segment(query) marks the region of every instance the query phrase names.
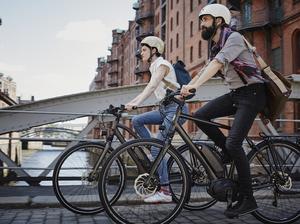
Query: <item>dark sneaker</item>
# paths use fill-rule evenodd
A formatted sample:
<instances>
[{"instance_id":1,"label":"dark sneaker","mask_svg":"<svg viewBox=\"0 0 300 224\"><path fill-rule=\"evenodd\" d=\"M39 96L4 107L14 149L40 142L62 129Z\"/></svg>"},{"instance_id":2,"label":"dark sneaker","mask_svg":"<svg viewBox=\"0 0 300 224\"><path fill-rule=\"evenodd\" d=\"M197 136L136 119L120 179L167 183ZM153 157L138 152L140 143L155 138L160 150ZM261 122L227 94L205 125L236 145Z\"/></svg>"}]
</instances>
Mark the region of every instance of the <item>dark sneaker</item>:
<instances>
[{"instance_id":1,"label":"dark sneaker","mask_svg":"<svg viewBox=\"0 0 300 224\"><path fill-rule=\"evenodd\" d=\"M236 218L242 215L244 215L252 212L256 210L257 209L257 205L254 197L252 196L245 196L237 202L234 206L225 210L224 215L229 218Z\"/></svg>"}]
</instances>

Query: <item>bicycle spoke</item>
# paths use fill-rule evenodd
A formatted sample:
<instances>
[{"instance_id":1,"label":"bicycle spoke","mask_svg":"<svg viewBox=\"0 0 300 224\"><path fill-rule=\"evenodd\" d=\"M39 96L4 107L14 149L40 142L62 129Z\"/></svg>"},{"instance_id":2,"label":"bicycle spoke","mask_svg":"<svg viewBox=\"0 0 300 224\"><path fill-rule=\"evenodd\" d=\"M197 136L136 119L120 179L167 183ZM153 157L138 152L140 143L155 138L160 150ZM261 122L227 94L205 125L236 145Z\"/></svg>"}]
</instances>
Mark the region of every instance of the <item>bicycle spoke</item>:
<instances>
[{"instance_id":1,"label":"bicycle spoke","mask_svg":"<svg viewBox=\"0 0 300 224\"><path fill-rule=\"evenodd\" d=\"M99 189L100 195L107 212L113 220L119 223L166 223L175 218L181 209L184 201L187 190L187 178L185 168L183 161L171 150L168 150L164 158L161 163L169 158L174 158L175 162L172 171L168 177L169 181L169 185L175 191L173 196L180 200L172 200L172 195L168 196L170 200L167 198L162 201L152 202L146 202L145 199L157 194L161 187L160 180L156 174L152 176L148 173L140 173L140 169L137 168L145 165L143 161L149 157L149 149L162 150L163 145L159 141L143 140L134 140L121 146L115 151L104 165L104 170L100 173L103 175L100 181ZM109 203L110 195L115 195L115 190L113 184L109 182L110 176L111 178L114 163L117 158L121 158L122 161L128 174L126 184L118 199L113 203ZM150 171L152 168L151 164L148 170ZM138 153L134 157L132 153ZM138 149L139 151L131 150L133 149Z\"/></svg>"},{"instance_id":2,"label":"bicycle spoke","mask_svg":"<svg viewBox=\"0 0 300 224\"><path fill-rule=\"evenodd\" d=\"M261 143L259 149L255 152L250 153L250 158L251 172L253 183L254 194L258 205L258 209L254 214L258 219L264 222L275 223L289 223L300 218L300 172L299 159L300 153L299 149L295 144L279 139L272 141L272 148L270 149L267 143ZM272 156L270 151L272 149Z\"/></svg>"}]
</instances>

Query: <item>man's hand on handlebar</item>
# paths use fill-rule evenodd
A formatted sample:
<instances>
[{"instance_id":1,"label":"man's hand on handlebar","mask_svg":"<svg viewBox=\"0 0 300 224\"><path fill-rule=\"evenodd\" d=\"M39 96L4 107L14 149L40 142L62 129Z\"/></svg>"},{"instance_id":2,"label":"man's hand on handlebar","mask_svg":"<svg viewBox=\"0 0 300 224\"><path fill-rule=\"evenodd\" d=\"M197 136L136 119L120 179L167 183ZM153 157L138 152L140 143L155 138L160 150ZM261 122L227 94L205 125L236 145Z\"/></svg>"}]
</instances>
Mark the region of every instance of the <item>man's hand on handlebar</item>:
<instances>
[{"instance_id":1,"label":"man's hand on handlebar","mask_svg":"<svg viewBox=\"0 0 300 224\"><path fill-rule=\"evenodd\" d=\"M196 91L196 87L193 85L183 85L181 89L181 90L180 94L184 97L188 96L195 93Z\"/></svg>"},{"instance_id":2,"label":"man's hand on handlebar","mask_svg":"<svg viewBox=\"0 0 300 224\"><path fill-rule=\"evenodd\" d=\"M137 105L132 103L127 103L125 106L126 110L129 111L135 110L137 107Z\"/></svg>"}]
</instances>

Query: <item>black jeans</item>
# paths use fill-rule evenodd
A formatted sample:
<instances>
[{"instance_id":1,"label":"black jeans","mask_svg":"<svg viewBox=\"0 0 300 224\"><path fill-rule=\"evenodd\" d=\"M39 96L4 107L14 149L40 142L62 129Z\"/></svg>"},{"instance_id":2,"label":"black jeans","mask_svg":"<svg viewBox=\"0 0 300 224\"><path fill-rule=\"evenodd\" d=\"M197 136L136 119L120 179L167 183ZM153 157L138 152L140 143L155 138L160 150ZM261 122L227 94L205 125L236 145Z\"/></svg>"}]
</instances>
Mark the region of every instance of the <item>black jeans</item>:
<instances>
[{"instance_id":1,"label":"black jeans","mask_svg":"<svg viewBox=\"0 0 300 224\"><path fill-rule=\"evenodd\" d=\"M243 140L247 135L257 115L265 106L266 102L265 85L258 83L257 84L253 84L233 90L229 93L210 101L198 110L194 115L197 118L208 121L212 119L225 116L234 115L234 121L227 137L216 127L204 124L197 123L198 127L212 140L214 141L216 145L229 154L235 163L238 175L239 189L240 194L247 195L253 195L251 183L250 168L245 152L242 147Z\"/></svg>"}]
</instances>

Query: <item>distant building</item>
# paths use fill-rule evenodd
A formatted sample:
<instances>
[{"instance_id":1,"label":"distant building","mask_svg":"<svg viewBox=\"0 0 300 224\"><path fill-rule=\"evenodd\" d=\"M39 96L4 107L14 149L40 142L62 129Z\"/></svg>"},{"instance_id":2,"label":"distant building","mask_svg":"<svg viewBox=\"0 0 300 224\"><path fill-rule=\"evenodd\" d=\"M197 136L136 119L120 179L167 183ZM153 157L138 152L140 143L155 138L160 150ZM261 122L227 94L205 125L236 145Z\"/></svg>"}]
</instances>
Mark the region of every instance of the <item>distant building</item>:
<instances>
[{"instance_id":1,"label":"distant building","mask_svg":"<svg viewBox=\"0 0 300 224\"><path fill-rule=\"evenodd\" d=\"M0 73L0 92L5 95L12 99L12 100L16 101L16 84L11 77L7 76L6 76L2 73ZM0 101L0 108L8 106L6 102Z\"/></svg>"},{"instance_id":2,"label":"distant building","mask_svg":"<svg viewBox=\"0 0 300 224\"><path fill-rule=\"evenodd\" d=\"M133 4L133 8L136 12L135 21L129 21L129 29L125 31L113 30L112 35L113 40L111 50L111 55L107 55L107 59L103 58L98 59L97 73L91 85L91 90L107 88L146 82L149 80L149 75L148 66L138 61L137 55L141 40L145 37L150 35L154 35L158 36L164 40L166 44L166 48L165 57L172 63L179 59L184 61L189 72L193 75L200 70L207 60L208 52L207 42L202 40L200 23L198 16L200 9L208 3L219 3L227 5L231 10L234 17L232 24L237 30L245 35L250 42L254 44L261 55L273 68L280 71L285 75L300 74L300 0L294 0L287 1L279 0L213 0L209 1L197 0L140 0ZM300 105L297 99L289 102L281 116L282 118L295 119L300 120ZM300 133L300 123L291 122L287 123L277 122L276 127L278 131L284 131L288 133ZM190 111L192 112L202 104L201 102L190 105ZM196 130L189 123L189 130ZM253 133L257 132L256 127L253 127Z\"/></svg>"},{"instance_id":3,"label":"distant building","mask_svg":"<svg viewBox=\"0 0 300 224\"><path fill-rule=\"evenodd\" d=\"M11 77L7 76L6 76L2 73L0 73L0 93L1 97L0 104L0 109L4 107L6 107L15 103L16 99L16 84ZM15 164L20 164L22 159L21 146L20 141L16 140L0 140L0 150L6 154L13 161L17 163ZM1 135L1 137L19 137L19 133L13 132L12 133ZM4 170L0 169L0 179L2 175L3 176L7 175L7 170ZM0 165L1 167L6 165L0 159Z\"/></svg>"}]
</instances>

